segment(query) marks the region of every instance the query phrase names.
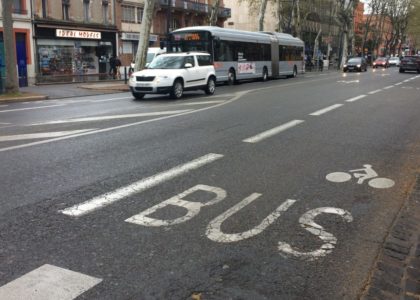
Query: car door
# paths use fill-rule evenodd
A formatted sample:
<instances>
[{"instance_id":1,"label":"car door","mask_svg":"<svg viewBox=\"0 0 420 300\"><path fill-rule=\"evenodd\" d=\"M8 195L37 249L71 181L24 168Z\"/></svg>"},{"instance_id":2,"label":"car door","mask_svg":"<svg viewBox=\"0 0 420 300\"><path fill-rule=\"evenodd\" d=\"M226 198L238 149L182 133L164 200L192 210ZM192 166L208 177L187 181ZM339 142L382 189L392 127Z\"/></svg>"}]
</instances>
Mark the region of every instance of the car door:
<instances>
[{"instance_id":1,"label":"car door","mask_svg":"<svg viewBox=\"0 0 420 300\"><path fill-rule=\"evenodd\" d=\"M198 75L197 65L195 59L194 55L189 55L185 57L185 60L184 65L189 63L193 66L190 68L184 68L184 86L187 87L191 87L195 86L199 84L197 80L199 76Z\"/></svg>"},{"instance_id":2,"label":"car door","mask_svg":"<svg viewBox=\"0 0 420 300\"><path fill-rule=\"evenodd\" d=\"M207 79L208 75L213 67L212 60L210 55L197 55L198 69L199 76L201 80L200 81L200 85L206 85L207 83Z\"/></svg>"}]
</instances>

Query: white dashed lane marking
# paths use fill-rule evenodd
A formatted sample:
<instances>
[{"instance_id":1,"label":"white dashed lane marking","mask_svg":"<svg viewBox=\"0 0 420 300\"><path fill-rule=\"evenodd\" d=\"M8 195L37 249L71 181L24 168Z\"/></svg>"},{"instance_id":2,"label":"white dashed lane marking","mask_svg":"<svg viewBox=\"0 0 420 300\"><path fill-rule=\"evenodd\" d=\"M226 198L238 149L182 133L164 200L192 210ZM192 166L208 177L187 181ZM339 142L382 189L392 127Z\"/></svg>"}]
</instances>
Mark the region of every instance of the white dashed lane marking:
<instances>
[{"instance_id":1,"label":"white dashed lane marking","mask_svg":"<svg viewBox=\"0 0 420 300\"><path fill-rule=\"evenodd\" d=\"M102 279L97 278L73 271L47 264L46 264L16 279L1 287L0 288L0 299L15 300L21 300L25 299L36 300L54 300L58 299L63 300L71 300L76 298L83 293L100 283Z\"/></svg>"},{"instance_id":2,"label":"white dashed lane marking","mask_svg":"<svg viewBox=\"0 0 420 300\"><path fill-rule=\"evenodd\" d=\"M345 101L347 102L353 102L357 101L366 97L366 95L362 95L352 98L349 99Z\"/></svg>"},{"instance_id":3,"label":"white dashed lane marking","mask_svg":"<svg viewBox=\"0 0 420 300\"><path fill-rule=\"evenodd\" d=\"M292 121L284 124L266 131L249 138L248 138L242 141L244 142L249 143L257 143L263 140L273 136L279 133L296 126L304 122L303 120L294 120Z\"/></svg>"},{"instance_id":4,"label":"white dashed lane marking","mask_svg":"<svg viewBox=\"0 0 420 300\"><path fill-rule=\"evenodd\" d=\"M82 216L104 207L130 196L144 191L164 182L172 179L178 176L188 173L188 172L199 168L205 165L215 161L223 157L223 155L210 153L187 163L175 167L171 169L146 178L133 183L127 186L119 188L117 190L104 194L82 203L65 209L61 211L64 214L75 217Z\"/></svg>"},{"instance_id":5,"label":"white dashed lane marking","mask_svg":"<svg viewBox=\"0 0 420 300\"><path fill-rule=\"evenodd\" d=\"M316 111L308 115L315 116L319 116L336 109L344 105L342 104L336 104L332 105L323 109Z\"/></svg>"},{"instance_id":6,"label":"white dashed lane marking","mask_svg":"<svg viewBox=\"0 0 420 300\"><path fill-rule=\"evenodd\" d=\"M394 87L393 85L389 86L388 86L382 89L386 90L390 89Z\"/></svg>"},{"instance_id":7,"label":"white dashed lane marking","mask_svg":"<svg viewBox=\"0 0 420 300\"><path fill-rule=\"evenodd\" d=\"M378 93L382 91L382 89L377 89L379 90L375 90L368 93L370 95L372 95Z\"/></svg>"}]
</instances>

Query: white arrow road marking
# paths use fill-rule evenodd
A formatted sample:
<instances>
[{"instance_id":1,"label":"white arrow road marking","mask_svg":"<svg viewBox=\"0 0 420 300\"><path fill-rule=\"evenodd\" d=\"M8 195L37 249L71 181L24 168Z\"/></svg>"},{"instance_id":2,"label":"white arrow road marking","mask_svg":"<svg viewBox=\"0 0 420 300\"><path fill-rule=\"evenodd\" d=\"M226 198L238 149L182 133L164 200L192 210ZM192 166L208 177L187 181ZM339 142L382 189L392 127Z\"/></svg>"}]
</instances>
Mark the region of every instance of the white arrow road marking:
<instances>
[{"instance_id":1,"label":"white arrow road marking","mask_svg":"<svg viewBox=\"0 0 420 300\"><path fill-rule=\"evenodd\" d=\"M34 300L53 300L57 299L64 300L72 300L101 282L103 279L97 278L73 271L47 264L46 264L16 279L1 287L0 288L0 299L17 300L27 299Z\"/></svg>"},{"instance_id":2,"label":"white arrow road marking","mask_svg":"<svg viewBox=\"0 0 420 300\"><path fill-rule=\"evenodd\" d=\"M0 142L11 141L26 140L33 139L52 138L70 135L81 133L93 130L96 130L94 129L85 129L81 130L66 131L54 132L36 133L28 134L10 135L4 136L0 136Z\"/></svg>"},{"instance_id":3,"label":"white arrow road marking","mask_svg":"<svg viewBox=\"0 0 420 300\"><path fill-rule=\"evenodd\" d=\"M332 105L323 109L317 111L310 114L308 115L315 116L319 116L326 113L336 109L344 105L342 104L334 104L336 105Z\"/></svg>"},{"instance_id":4,"label":"white arrow road marking","mask_svg":"<svg viewBox=\"0 0 420 300\"><path fill-rule=\"evenodd\" d=\"M263 140L273 136L279 133L296 126L304 122L303 120L294 120L279 126L266 131L249 138L248 138L242 141L244 142L249 143L257 143Z\"/></svg>"},{"instance_id":5,"label":"white arrow road marking","mask_svg":"<svg viewBox=\"0 0 420 300\"><path fill-rule=\"evenodd\" d=\"M361 81L359 80L347 80L349 81L343 80L337 81L339 83L347 83L345 84L354 83L358 83Z\"/></svg>"},{"instance_id":6,"label":"white arrow road marking","mask_svg":"<svg viewBox=\"0 0 420 300\"><path fill-rule=\"evenodd\" d=\"M169 170L157 174L143 179L124 187L122 187L116 190L99 196L92 199L65 209L60 211L64 214L76 217L87 214L130 196L144 191L164 182L172 179L176 177L187 173L219 159L223 157L223 155L211 153L184 164L177 166Z\"/></svg>"},{"instance_id":7,"label":"white arrow road marking","mask_svg":"<svg viewBox=\"0 0 420 300\"><path fill-rule=\"evenodd\" d=\"M353 98L351 98L347 100L344 101L349 102L354 102L366 97L366 95L361 95Z\"/></svg>"},{"instance_id":8,"label":"white arrow road marking","mask_svg":"<svg viewBox=\"0 0 420 300\"><path fill-rule=\"evenodd\" d=\"M42 123L30 124L33 125L41 125L58 124L71 123L86 122L99 121L110 120L130 118L143 117L154 116L169 115L182 113L191 111L189 110L176 110L172 111L165 111L155 112L143 113L131 114L117 115L105 116L91 117L77 118L65 120L59 120Z\"/></svg>"},{"instance_id":9,"label":"white arrow road marking","mask_svg":"<svg viewBox=\"0 0 420 300\"><path fill-rule=\"evenodd\" d=\"M47 108L54 107L64 106L64 104L59 104L55 105L51 105L45 106L34 107L22 108L14 109L4 110L0 110L0 113L8 112L19 111L31 110Z\"/></svg>"}]
</instances>

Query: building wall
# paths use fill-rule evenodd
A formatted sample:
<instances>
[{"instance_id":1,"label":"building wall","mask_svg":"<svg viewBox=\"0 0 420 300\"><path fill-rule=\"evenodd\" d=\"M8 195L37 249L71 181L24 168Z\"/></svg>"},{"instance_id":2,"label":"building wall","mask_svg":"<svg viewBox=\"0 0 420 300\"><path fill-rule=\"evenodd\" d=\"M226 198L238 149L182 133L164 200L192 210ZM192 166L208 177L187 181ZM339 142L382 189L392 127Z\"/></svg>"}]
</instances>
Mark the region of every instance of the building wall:
<instances>
[{"instance_id":1,"label":"building wall","mask_svg":"<svg viewBox=\"0 0 420 300\"><path fill-rule=\"evenodd\" d=\"M16 13L12 14L14 22L13 24L13 28L15 35L15 39L17 35L24 36L26 55L26 61L19 60L19 57L17 57L17 63L18 69L21 74L26 73L25 76L20 76L20 83L23 87L26 83L33 84L33 79L35 75L34 54L34 46L32 36L33 36L31 20L31 5L30 0L22 0L21 3L22 9L20 13ZM5 74L5 70L4 63L5 57L0 57L3 61L0 66L0 72L2 78ZM0 1L0 31L3 32L2 11L2 4ZM4 49L0 49L2 54Z\"/></svg>"}]
</instances>

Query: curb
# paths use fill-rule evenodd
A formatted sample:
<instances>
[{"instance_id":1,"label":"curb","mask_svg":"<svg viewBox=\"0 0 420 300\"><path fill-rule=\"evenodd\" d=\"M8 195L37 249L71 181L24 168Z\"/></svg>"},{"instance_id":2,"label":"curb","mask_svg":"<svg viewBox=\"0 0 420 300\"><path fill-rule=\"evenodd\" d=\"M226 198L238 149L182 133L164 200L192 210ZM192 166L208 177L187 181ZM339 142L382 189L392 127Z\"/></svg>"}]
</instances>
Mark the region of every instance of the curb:
<instances>
[{"instance_id":1,"label":"curb","mask_svg":"<svg viewBox=\"0 0 420 300\"><path fill-rule=\"evenodd\" d=\"M418 174L413 191L407 202L401 210L399 215L393 225L390 232L386 238L381 251L376 262L364 292L360 299L364 300L379 299L391 299L420 300L420 174Z\"/></svg>"},{"instance_id":2,"label":"curb","mask_svg":"<svg viewBox=\"0 0 420 300\"><path fill-rule=\"evenodd\" d=\"M0 99L0 103L21 102L34 101L47 100L48 98L48 96L44 95L40 95L38 96L19 96L2 99Z\"/></svg>"}]
</instances>

